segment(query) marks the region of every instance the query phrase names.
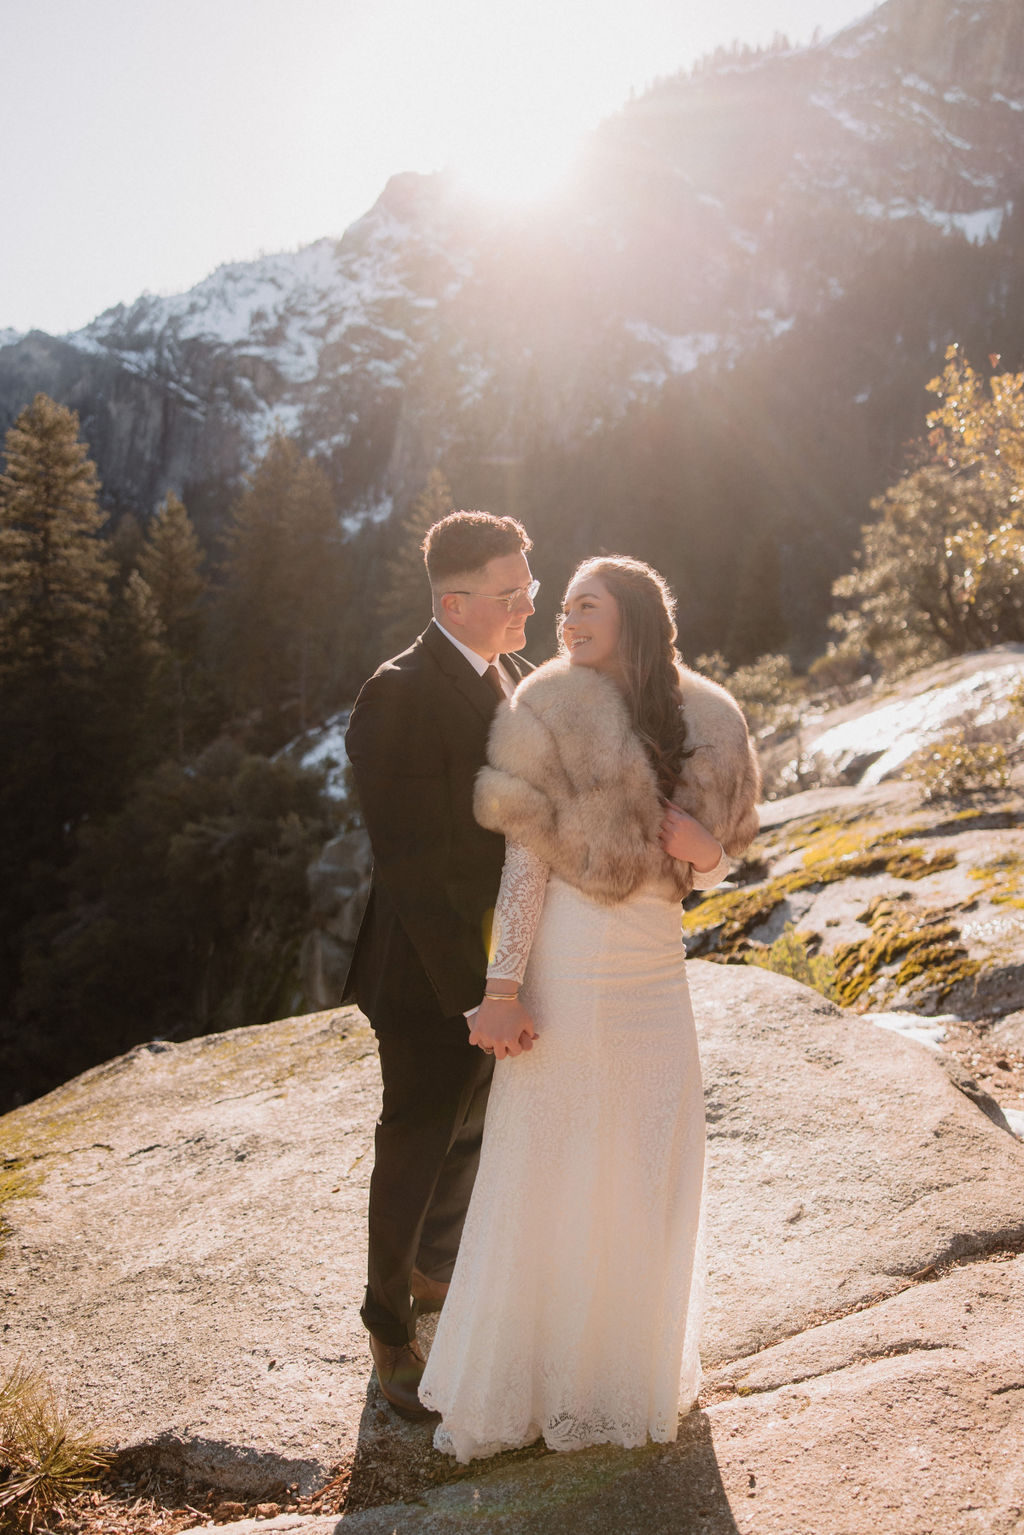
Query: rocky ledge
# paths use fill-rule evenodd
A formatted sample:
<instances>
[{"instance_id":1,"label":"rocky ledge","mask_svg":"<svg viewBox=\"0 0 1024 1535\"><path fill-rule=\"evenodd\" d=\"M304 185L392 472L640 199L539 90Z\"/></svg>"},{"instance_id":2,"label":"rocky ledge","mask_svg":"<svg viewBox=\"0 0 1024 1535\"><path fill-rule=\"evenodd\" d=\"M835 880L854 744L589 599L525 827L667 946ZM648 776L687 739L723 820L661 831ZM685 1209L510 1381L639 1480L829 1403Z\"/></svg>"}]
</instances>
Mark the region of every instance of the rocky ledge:
<instances>
[{"instance_id":1,"label":"rocky ledge","mask_svg":"<svg viewBox=\"0 0 1024 1535\"><path fill-rule=\"evenodd\" d=\"M132 1464L157 1465L223 1491L221 1518L265 1506L260 1531L447 1532L635 1531L782 1532L791 1535L1021 1530L1024 1526L1024 1152L997 1106L935 1051L839 1008L808 987L755 967L696 962L689 966L704 1063L709 1136L706 1391L673 1445L555 1455L536 1449L459 1469L432 1450L429 1430L395 1420L377 1393L357 1313L364 1265L363 1217L379 1088L372 1034L355 1010L322 1013L181 1044L145 1046L0 1119L2 1366L19 1358L44 1369ZM320 1514L278 1512L320 1490Z\"/></svg>"}]
</instances>

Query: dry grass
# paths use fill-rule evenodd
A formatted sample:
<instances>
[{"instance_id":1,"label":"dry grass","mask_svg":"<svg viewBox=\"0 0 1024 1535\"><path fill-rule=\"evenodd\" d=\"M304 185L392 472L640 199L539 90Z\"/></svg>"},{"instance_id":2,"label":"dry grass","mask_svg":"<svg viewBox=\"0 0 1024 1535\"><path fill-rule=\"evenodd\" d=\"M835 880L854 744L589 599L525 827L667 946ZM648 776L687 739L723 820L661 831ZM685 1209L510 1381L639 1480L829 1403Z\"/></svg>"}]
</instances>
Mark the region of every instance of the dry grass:
<instances>
[{"instance_id":1,"label":"dry grass","mask_svg":"<svg viewBox=\"0 0 1024 1535\"><path fill-rule=\"evenodd\" d=\"M21 1527L31 1532L55 1518L60 1518L107 1467L110 1459L93 1429L76 1421L70 1409L44 1377L19 1363L0 1378L0 1466L4 1472L0 1485L0 1521L11 1528Z\"/></svg>"}]
</instances>

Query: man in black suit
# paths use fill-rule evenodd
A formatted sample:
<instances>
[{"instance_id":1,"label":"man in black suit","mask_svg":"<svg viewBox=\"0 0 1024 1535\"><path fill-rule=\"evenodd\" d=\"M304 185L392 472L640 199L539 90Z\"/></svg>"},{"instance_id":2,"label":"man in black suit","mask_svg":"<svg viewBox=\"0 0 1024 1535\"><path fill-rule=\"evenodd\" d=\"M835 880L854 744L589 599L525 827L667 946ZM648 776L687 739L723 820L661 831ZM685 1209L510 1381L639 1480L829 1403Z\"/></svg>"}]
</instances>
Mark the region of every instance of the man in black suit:
<instances>
[{"instance_id":1,"label":"man in black suit","mask_svg":"<svg viewBox=\"0 0 1024 1535\"><path fill-rule=\"evenodd\" d=\"M455 512L430 528L422 545L433 596L434 621L409 649L381 666L361 689L345 742L375 858L370 894L344 992L369 1016L378 1040L384 1089L370 1190L368 1283L362 1313L383 1394L402 1416L425 1417L417 1390L424 1363L415 1338L416 1307L440 1306L447 1289L477 1166L492 1059L470 1044L465 1014L479 1004L484 988L490 925L504 857L504 839L478 826L471 810L475 775L484 762L491 714L528 666L511 655L525 645L525 626L536 590L526 558L532 542L518 521L478 512Z\"/></svg>"}]
</instances>

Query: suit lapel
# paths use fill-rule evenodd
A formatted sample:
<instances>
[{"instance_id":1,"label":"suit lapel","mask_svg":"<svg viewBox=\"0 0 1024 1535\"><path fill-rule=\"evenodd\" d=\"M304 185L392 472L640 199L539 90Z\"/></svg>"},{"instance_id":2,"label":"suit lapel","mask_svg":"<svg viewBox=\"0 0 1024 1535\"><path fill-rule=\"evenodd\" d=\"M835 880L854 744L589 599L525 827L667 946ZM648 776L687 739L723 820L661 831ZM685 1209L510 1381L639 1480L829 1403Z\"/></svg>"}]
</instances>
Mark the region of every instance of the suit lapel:
<instances>
[{"instance_id":1,"label":"suit lapel","mask_svg":"<svg viewBox=\"0 0 1024 1535\"><path fill-rule=\"evenodd\" d=\"M445 636L435 624L431 623L420 637L420 641L452 684L473 706L486 723L491 721L497 701L489 684L478 674L470 663Z\"/></svg>"},{"instance_id":2,"label":"suit lapel","mask_svg":"<svg viewBox=\"0 0 1024 1535\"><path fill-rule=\"evenodd\" d=\"M500 658L503 665L514 682L518 682L530 671L534 669L531 663L523 660L518 654L510 653L503 653Z\"/></svg>"}]
</instances>

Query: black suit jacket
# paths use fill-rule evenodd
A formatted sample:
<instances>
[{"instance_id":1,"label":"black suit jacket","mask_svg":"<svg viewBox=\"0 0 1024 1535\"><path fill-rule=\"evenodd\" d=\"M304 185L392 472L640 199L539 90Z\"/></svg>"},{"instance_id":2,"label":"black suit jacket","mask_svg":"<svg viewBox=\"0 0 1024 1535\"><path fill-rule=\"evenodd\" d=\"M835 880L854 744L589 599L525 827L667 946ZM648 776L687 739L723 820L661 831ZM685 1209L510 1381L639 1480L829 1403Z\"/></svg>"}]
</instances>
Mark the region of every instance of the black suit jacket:
<instances>
[{"instance_id":1,"label":"black suit jacket","mask_svg":"<svg viewBox=\"0 0 1024 1535\"><path fill-rule=\"evenodd\" d=\"M371 888L342 999L357 1002L374 1024L388 1027L425 1010L453 1018L480 1001L485 977L490 927L504 856L504 838L477 825L472 808L474 780L484 762L490 721L498 701L488 684L433 623L406 652L383 664L362 688L351 715L345 742L374 856ZM513 656L502 656L503 666L516 679L532 668Z\"/></svg>"}]
</instances>

